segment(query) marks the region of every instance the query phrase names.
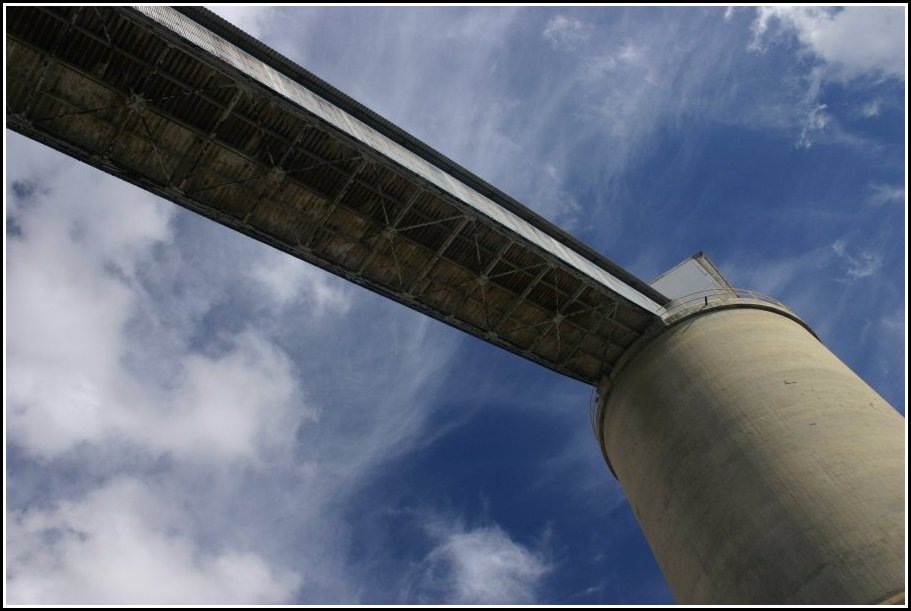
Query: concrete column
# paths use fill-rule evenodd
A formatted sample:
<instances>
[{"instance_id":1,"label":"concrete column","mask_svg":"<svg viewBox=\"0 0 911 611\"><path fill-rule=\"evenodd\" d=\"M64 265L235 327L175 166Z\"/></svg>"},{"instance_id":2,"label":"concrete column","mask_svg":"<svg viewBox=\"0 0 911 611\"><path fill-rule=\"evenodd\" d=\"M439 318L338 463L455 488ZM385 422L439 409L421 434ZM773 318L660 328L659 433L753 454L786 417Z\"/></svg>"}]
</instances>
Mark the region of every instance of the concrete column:
<instances>
[{"instance_id":1,"label":"concrete column","mask_svg":"<svg viewBox=\"0 0 911 611\"><path fill-rule=\"evenodd\" d=\"M679 604L867 604L904 599L905 498L904 419L794 318L773 308L733 307L728 304L683 319L642 343L601 387L597 420L602 448L622 486Z\"/></svg>"}]
</instances>

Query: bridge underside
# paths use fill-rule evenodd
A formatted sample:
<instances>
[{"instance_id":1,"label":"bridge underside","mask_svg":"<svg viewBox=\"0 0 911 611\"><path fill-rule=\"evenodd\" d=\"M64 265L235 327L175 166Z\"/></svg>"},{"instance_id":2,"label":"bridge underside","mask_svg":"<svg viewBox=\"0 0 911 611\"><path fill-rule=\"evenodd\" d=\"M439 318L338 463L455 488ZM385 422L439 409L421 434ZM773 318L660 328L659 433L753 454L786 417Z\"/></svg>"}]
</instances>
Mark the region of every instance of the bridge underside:
<instances>
[{"instance_id":1,"label":"bridge underside","mask_svg":"<svg viewBox=\"0 0 911 611\"><path fill-rule=\"evenodd\" d=\"M150 17L151 9L72 7L7 7L7 126L225 225L570 377L594 384L656 318L654 312L604 284L562 244L549 250L547 228L523 225L497 211L488 214L461 194L472 190L452 178L453 188L444 188L390 154L382 141L372 146L288 98Z\"/></svg>"}]
</instances>

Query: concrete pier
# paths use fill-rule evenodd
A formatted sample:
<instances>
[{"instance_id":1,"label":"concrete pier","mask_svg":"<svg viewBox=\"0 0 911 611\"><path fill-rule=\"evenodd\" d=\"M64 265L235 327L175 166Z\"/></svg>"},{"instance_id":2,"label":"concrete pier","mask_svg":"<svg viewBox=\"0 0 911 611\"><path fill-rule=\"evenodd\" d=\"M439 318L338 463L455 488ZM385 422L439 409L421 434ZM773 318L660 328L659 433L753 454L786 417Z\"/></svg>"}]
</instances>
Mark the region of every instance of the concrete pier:
<instances>
[{"instance_id":1,"label":"concrete pier","mask_svg":"<svg viewBox=\"0 0 911 611\"><path fill-rule=\"evenodd\" d=\"M726 303L685 317L650 338L643 338L611 377L602 381L596 424L606 458L624 488L646 536L679 604L870 604L904 599L905 483L903 418L787 311Z\"/></svg>"}]
</instances>

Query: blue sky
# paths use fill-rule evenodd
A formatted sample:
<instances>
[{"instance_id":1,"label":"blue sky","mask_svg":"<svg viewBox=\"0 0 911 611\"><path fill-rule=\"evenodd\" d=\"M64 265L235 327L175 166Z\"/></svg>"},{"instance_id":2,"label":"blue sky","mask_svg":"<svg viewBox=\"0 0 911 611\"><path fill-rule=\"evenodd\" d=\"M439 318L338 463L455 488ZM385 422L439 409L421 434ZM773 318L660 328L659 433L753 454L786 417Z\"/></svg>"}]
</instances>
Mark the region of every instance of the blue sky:
<instances>
[{"instance_id":1,"label":"blue sky","mask_svg":"<svg viewBox=\"0 0 911 611\"><path fill-rule=\"evenodd\" d=\"M673 601L617 482L606 468L589 426L590 388L520 359L216 225L6 131L6 297L7 601L11 603L535 603L580 604L669 603ZM225 8L225 17L569 231L647 282L699 249L705 251L736 286L768 293L792 307L837 355L903 414L906 401L905 9L901 8L509 8Z\"/></svg>"}]
</instances>

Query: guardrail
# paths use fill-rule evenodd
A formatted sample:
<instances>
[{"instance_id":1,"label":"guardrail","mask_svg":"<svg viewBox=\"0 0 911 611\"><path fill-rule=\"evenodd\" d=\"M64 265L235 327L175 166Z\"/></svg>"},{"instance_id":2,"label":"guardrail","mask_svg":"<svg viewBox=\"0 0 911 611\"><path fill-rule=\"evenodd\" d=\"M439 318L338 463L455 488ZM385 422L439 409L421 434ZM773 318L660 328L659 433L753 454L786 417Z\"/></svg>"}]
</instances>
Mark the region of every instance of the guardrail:
<instances>
[{"instance_id":1,"label":"guardrail","mask_svg":"<svg viewBox=\"0 0 911 611\"><path fill-rule=\"evenodd\" d=\"M729 288L705 290L686 295L673 300L658 310L657 314L666 322L682 312L694 309L703 309L726 303L730 303L745 300L757 301L769 304L793 314L790 309L778 300L768 296L751 290Z\"/></svg>"}]
</instances>

